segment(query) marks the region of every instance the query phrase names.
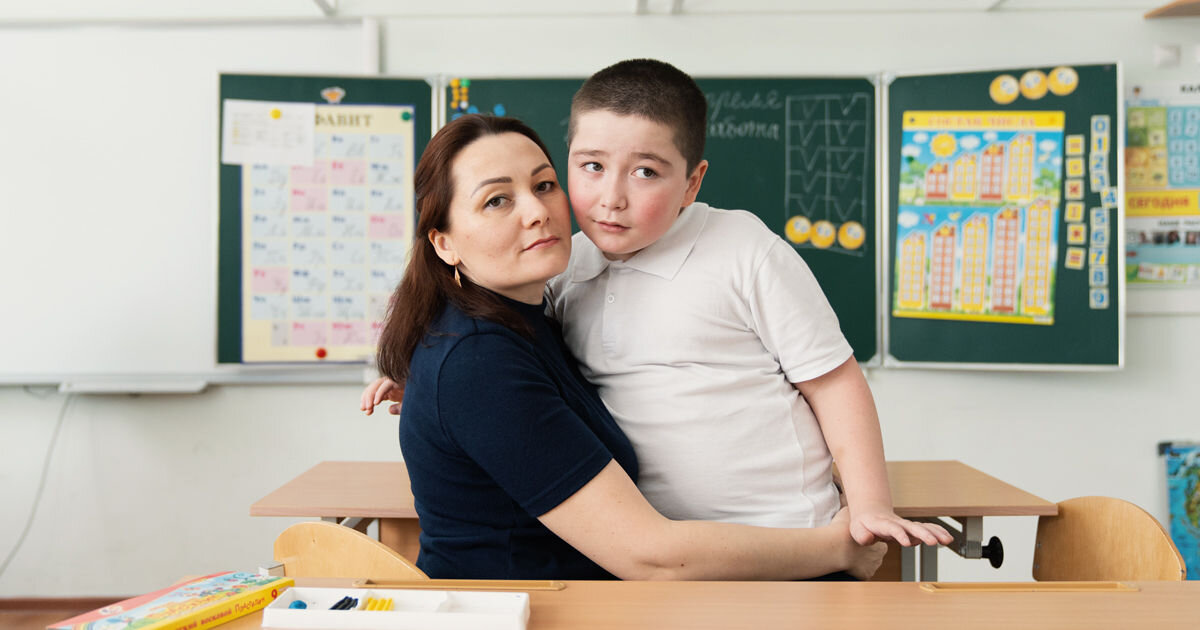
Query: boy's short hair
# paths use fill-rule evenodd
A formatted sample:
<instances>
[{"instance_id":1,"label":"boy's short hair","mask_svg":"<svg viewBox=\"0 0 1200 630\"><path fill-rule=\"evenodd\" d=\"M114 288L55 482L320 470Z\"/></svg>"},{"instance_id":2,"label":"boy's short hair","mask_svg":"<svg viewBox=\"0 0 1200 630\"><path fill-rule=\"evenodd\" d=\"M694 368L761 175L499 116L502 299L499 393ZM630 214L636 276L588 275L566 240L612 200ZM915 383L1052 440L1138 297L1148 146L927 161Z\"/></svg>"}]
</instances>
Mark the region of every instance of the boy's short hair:
<instances>
[{"instance_id":1,"label":"boy's short hair","mask_svg":"<svg viewBox=\"0 0 1200 630\"><path fill-rule=\"evenodd\" d=\"M593 74L573 96L568 133L568 144L574 138L577 116L590 111L605 110L620 115L637 115L670 127L673 131L675 145L686 160L687 169L690 174L703 158L707 124L707 103L704 93L689 75L667 63L651 59L632 59L619 62Z\"/></svg>"}]
</instances>

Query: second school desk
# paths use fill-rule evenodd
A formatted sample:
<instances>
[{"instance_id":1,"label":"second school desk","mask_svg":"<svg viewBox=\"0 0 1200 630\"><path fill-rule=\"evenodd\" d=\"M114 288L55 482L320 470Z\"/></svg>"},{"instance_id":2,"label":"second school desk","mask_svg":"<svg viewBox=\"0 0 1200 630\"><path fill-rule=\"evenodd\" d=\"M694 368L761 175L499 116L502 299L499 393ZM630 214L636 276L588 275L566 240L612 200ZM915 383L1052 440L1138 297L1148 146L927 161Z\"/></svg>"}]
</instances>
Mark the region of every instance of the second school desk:
<instances>
[{"instance_id":1,"label":"second school desk","mask_svg":"<svg viewBox=\"0 0 1200 630\"><path fill-rule=\"evenodd\" d=\"M894 628L919 628L923 630L1002 629L1078 629L1181 628L1196 627L1196 602L1200 600L1200 582L1146 582L1122 583L1137 589L1128 591L1070 592L1032 591L1070 583L1023 583L1024 592L997 591L1002 586L976 582L966 586L981 590L929 592L924 584L873 582L725 582L567 581L563 590L529 590L531 611L527 630L697 630L743 628L772 629L835 628L841 630L884 630ZM222 625L223 630L257 630L262 622L260 611ZM346 587L354 581L298 578L298 586Z\"/></svg>"},{"instance_id":2,"label":"second school desk","mask_svg":"<svg viewBox=\"0 0 1200 630\"><path fill-rule=\"evenodd\" d=\"M379 537L382 542L411 560L416 560L420 530L404 462L350 462L328 461L320 463L253 504L250 509L251 516L316 517L360 528L372 519L379 519ZM895 461L886 463L895 510L898 515L912 519L954 518L961 525L950 548L964 557L980 558L983 545L983 516L1035 516L1056 514L1058 506L957 461ZM886 565L881 571L911 582L916 577L915 548L904 548L895 566ZM922 546L921 551L920 576L923 581L937 580L936 548Z\"/></svg>"}]
</instances>

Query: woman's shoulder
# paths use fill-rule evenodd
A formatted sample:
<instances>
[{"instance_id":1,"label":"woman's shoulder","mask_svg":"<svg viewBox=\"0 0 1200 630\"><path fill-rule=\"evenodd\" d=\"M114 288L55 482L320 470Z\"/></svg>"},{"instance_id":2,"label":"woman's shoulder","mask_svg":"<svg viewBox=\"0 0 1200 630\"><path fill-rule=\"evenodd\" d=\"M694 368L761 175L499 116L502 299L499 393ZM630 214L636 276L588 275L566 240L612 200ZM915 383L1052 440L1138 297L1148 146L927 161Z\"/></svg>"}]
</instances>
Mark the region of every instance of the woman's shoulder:
<instances>
[{"instance_id":1,"label":"woman's shoulder","mask_svg":"<svg viewBox=\"0 0 1200 630\"><path fill-rule=\"evenodd\" d=\"M526 344L518 334L501 324L482 318L470 316L453 304L448 304L434 321L421 344L414 350L414 361L421 355L421 360L441 363L449 356L463 354L462 350L467 349L471 351L467 354L478 354L482 351L488 354L501 353L518 349Z\"/></svg>"},{"instance_id":2,"label":"woman's shoulder","mask_svg":"<svg viewBox=\"0 0 1200 630\"><path fill-rule=\"evenodd\" d=\"M465 335L491 331L492 322L482 318L474 317L466 313L458 305L448 302L442 308L441 312L433 320L427 333L436 335L453 334Z\"/></svg>"}]
</instances>

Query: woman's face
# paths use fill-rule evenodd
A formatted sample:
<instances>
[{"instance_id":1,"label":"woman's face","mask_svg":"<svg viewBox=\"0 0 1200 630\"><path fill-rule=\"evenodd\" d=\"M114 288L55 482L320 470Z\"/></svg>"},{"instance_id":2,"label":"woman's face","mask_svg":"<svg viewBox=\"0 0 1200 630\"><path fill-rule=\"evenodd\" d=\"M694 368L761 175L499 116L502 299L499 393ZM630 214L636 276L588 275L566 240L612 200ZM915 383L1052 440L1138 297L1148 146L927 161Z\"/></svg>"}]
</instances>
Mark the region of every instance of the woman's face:
<instances>
[{"instance_id":1,"label":"woman's face","mask_svg":"<svg viewBox=\"0 0 1200 630\"><path fill-rule=\"evenodd\" d=\"M532 304L541 303L545 281L565 270L570 255L570 229L567 196L558 184L555 172L546 156L534 142L519 133L509 132L481 137L460 151L452 164L453 190L447 231L430 231L429 237L442 261L455 266L474 283L515 300Z\"/></svg>"}]
</instances>

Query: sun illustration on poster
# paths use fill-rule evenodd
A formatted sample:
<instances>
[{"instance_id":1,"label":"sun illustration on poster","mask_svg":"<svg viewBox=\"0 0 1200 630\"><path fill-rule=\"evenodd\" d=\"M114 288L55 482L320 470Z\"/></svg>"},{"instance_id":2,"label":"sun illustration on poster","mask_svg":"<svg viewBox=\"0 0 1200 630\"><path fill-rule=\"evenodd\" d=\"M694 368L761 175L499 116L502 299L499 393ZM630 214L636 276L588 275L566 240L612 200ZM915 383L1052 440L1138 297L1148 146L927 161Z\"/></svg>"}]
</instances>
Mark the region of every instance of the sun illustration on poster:
<instances>
[{"instance_id":1,"label":"sun illustration on poster","mask_svg":"<svg viewBox=\"0 0 1200 630\"><path fill-rule=\"evenodd\" d=\"M934 136L930 144L930 149L933 154L938 157L947 157L953 154L957 148L957 143L954 135L946 133L941 133Z\"/></svg>"}]
</instances>

